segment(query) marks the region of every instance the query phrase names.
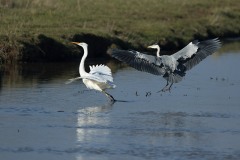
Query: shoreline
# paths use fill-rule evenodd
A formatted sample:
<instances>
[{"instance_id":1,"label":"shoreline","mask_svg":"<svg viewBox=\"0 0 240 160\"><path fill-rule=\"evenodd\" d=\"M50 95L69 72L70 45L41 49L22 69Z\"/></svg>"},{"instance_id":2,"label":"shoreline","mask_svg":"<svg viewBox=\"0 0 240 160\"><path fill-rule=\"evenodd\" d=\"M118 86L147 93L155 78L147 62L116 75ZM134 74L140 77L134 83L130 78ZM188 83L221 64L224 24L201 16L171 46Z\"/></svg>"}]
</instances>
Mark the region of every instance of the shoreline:
<instances>
[{"instance_id":1,"label":"shoreline","mask_svg":"<svg viewBox=\"0 0 240 160\"><path fill-rule=\"evenodd\" d=\"M14 42L9 45L6 42L8 42L8 37L5 37L5 42L0 39L0 43L3 44L2 51L6 56L0 56L0 64L9 63L16 63L21 62L25 63L42 62L70 62L77 61L82 57L81 49L68 43L62 43L50 37L41 34L34 39L30 38L18 40ZM141 51L147 51L147 45L139 43L137 45L122 40L115 37L103 37L91 34L77 34L70 38L64 40L71 42L71 41L84 42L89 43L89 54L88 58L110 58L109 50L113 48L130 49ZM170 52L174 50L178 50L182 48L187 45L190 41L185 44L184 39L175 38L177 39L167 40L164 44L159 43L163 54L169 54L166 52ZM214 36L212 35L208 37L194 36L192 37L197 37L192 40L202 40L214 38L219 37L221 41L229 40L237 40L239 37L239 35L230 34L230 36L223 37L216 35ZM31 41L28 40L31 39Z\"/></svg>"},{"instance_id":2,"label":"shoreline","mask_svg":"<svg viewBox=\"0 0 240 160\"><path fill-rule=\"evenodd\" d=\"M92 34L87 34L83 33L81 34L77 34L71 37L62 39L66 42L60 42L50 37L41 34L34 38L33 37L21 38L9 44L9 37L0 37L1 48L0 59L0 64L9 63L16 63L21 62L25 63L42 62L72 62L78 60L82 57L81 49L77 47L70 44L71 41L84 42L89 43L89 54L88 58L99 58L110 59L109 49L115 48L128 49L132 49L142 51L146 51L147 43L143 44L138 42L132 43L119 39L116 37L105 37ZM181 49L191 41L196 39L197 40L204 40L219 37L221 41L230 40L237 40L240 36L237 34L232 34L227 33L226 36L213 35L209 35L206 37L202 35L193 35L194 39L190 40L189 42L185 42L184 39L177 38L165 41L166 42L156 42L161 46L162 54L167 54L172 51Z\"/></svg>"}]
</instances>

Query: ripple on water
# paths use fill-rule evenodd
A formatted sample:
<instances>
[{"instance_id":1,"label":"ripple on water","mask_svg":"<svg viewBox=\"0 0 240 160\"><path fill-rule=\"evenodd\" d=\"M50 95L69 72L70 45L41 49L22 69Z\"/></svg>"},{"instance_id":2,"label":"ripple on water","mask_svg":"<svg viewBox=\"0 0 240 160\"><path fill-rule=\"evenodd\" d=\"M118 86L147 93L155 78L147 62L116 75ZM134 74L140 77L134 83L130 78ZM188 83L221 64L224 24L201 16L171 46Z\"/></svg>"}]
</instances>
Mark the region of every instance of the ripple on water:
<instances>
[{"instance_id":1,"label":"ripple on water","mask_svg":"<svg viewBox=\"0 0 240 160\"><path fill-rule=\"evenodd\" d=\"M144 112L135 112L129 113L133 115L146 116L167 116L184 117L200 117L205 118L203 117L210 118L234 118L238 117L239 119L240 115L236 115L224 113L220 113L214 112L216 113L210 112L204 112L194 113L178 112L159 112L151 111L148 111Z\"/></svg>"}]
</instances>

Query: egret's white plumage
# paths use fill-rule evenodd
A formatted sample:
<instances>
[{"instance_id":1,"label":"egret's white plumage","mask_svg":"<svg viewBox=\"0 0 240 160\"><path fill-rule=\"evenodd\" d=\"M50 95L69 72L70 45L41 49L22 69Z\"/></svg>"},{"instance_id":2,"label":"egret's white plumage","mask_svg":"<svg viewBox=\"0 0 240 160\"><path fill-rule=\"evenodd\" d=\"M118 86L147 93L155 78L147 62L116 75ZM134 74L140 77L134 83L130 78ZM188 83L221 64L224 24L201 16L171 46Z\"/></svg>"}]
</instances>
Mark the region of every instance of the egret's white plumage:
<instances>
[{"instance_id":1,"label":"egret's white plumage","mask_svg":"<svg viewBox=\"0 0 240 160\"><path fill-rule=\"evenodd\" d=\"M90 67L90 71L89 73L93 75L95 75L102 78L103 79L108 81L113 82L113 79L112 74L110 68L104 65L100 64L101 65L92 66L88 66Z\"/></svg>"},{"instance_id":2,"label":"egret's white plumage","mask_svg":"<svg viewBox=\"0 0 240 160\"><path fill-rule=\"evenodd\" d=\"M110 94L105 91L107 89L115 88L117 86L113 83L113 79L112 74L110 68L106 66L101 64L99 65L93 65L88 67L90 67L90 71L88 74L85 70L85 60L88 54L88 46L86 43L72 42L72 43L82 47L84 51L84 54L81 60L79 67L79 71L80 77L69 79L70 80L66 83L70 83L76 80L81 79L86 86L87 88L97 90L104 93L111 101L115 101L115 100Z\"/></svg>"},{"instance_id":3,"label":"egret's white plumage","mask_svg":"<svg viewBox=\"0 0 240 160\"><path fill-rule=\"evenodd\" d=\"M212 39L200 42L196 41L191 42L181 50L172 55L160 55L160 47L157 45L152 45L147 48L152 48L157 49L157 56L153 56L148 54L144 54L136 51L129 51L116 49L112 51L112 56L117 59L126 63L132 67L136 69L141 71L148 72L155 75L162 75L167 81L167 85L161 90L163 91L170 90L173 83L180 82L185 75L187 70L189 70L196 65L205 58L210 55L217 51L221 46L221 44L218 38L214 38L216 39ZM169 82L171 83L169 87Z\"/></svg>"}]
</instances>

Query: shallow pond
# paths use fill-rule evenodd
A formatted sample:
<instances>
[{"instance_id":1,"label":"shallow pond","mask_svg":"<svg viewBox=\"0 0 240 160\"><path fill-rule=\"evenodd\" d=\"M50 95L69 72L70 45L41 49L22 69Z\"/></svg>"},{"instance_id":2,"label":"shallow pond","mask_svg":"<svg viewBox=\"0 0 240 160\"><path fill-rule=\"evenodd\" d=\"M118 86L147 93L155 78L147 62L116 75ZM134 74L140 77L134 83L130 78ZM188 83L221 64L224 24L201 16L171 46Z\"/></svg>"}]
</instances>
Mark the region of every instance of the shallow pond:
<instances>
[{"instance_id":1,"label":"shallow pond","mask_svg":"<svg viewBox=\"0 0 240 160\"><path fill-rule=\"evenodd\" d=\"M74 63L29 64L5 66L1 68L0 87L0 159L8 160L17 159L33 159L37 160L48 159L55 160L66 159L70 160L97 159L161 159L165 160L172 159L240 159L240 75L239 71L240 57L240 51L222 51L209 57L187 73L183 81L174 85L171 92L157 93L166 83L163 78L139 71L111 62L106 63L112 68L115 82L117 88L113 90L108 90L116 99L129 101L110 104L105 96L99 92L86 90L81 80L67 85L66 80L78 75L78 64Z\"/></svg>"}]
</instances>

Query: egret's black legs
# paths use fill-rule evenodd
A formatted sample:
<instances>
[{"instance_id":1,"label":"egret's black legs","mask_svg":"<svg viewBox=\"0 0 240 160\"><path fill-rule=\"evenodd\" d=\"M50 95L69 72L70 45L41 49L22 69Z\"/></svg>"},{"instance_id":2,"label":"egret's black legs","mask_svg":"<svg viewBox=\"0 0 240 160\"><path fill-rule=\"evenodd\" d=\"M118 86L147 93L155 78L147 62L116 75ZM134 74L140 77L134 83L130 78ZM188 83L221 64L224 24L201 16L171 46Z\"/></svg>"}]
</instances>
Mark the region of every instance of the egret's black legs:
<instances>
[{"instance_id":1,"label":"egret's black legs","mask_svg":"<svg viewBox=\"0 0 240 160\"><path fill-rule=\"evenodd\" d=\"M114 99L114 97L108 93L104 91L102 91L110 100L111 105L112 104L116 102L129 102L131 101L122 100L118 100Z\"/></svg>"},{"instance_id":2,"label":"egret's black legs","mask_svg":"<svg viewBox=\"0 0 240 160\"><path fill-rule=\"evenodd\" d=\"M108 93L104 91L102 91L110 100L112 102L116 102L116 101L113 96Z\"/></svg>"}]
</instances>

